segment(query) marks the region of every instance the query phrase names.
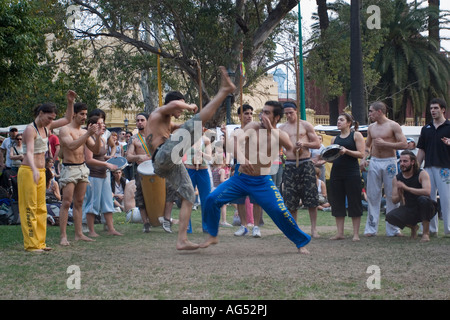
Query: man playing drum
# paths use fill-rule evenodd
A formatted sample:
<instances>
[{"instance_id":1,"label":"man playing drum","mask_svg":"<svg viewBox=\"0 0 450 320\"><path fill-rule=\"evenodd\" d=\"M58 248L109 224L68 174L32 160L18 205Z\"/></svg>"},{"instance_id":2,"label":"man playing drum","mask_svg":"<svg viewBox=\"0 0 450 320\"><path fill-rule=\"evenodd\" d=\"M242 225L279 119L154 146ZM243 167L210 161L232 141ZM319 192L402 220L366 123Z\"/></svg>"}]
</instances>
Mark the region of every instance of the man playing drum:
<instances>
[{"instance_id":1,"label":"man playing drum","mask_svg":"<svg viewBox=\"0 0 450 320\"><path fill-rule=\"evenodd\" d=\"M147 122L148 118L148 114L144 113L139 113L136 117L136 126L139 132L131 137L127 147L127 161L131 163L135 163L138 165L146 161L151 159L149 155L146 150L148 150L145 140L144 132ZM149 218L146 211L145 203L142 191L141 180L139 174L136 169L135 178L136 191L135 196L135 204L139 209L144 226L143 232L147 233L150 232L150 223Z\"/></svg>"},{"instance_id":2,"label":"man playing drum","mask_svg":"<svg viewBox=\"0 0 450 320\"><path fill-rule=\"evenodd\" d=\"M147 145L151 154L155 173L173 185L177 190L182 199L181 205L178 237L176 247L179 250L191 250L196 249L200 246L191 242L187 238L187 230L192 210L192 206L195 201L195 194L192 182L185 167L179 159L175 159L171 156L174 150L180 142L170 139L173 124L171 121L172 116L178 119L182 115L183 111L197 112L197 106L193 104L188 104L180 100L174 100L154 111L149 118L145 130ZM194 125L196 121L201 123L198 127L202 128L207 121L211 119L228 95L232 93L235 89L234 85L231 81L224 67L220 67L221 73L221 85L219 90L215 97L196 115L181 126L179 130L183 129L185 133L191 135L182 139L190 138L190 146L195 143L194 138Z\"/></svg>"}]
</instances>

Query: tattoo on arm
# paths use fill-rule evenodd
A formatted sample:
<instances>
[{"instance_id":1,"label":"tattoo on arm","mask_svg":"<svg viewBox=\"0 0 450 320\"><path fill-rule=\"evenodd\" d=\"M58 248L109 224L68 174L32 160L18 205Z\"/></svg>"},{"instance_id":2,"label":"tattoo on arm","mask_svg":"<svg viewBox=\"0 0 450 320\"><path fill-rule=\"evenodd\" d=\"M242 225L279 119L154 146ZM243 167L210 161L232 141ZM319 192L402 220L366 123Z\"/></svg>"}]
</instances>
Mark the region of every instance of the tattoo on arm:
<instances>
[{"instance_id":1,"label":"tattoo on arm","mask_svg":"<svg viewBox=\"0 0 450 320\"><path fill-rule=\"evenodd\" d=\"M149 134L146 139L146 143L149 148L150 148L151 144L152 146L153 134Z\"/></svg>"}]
</instances>

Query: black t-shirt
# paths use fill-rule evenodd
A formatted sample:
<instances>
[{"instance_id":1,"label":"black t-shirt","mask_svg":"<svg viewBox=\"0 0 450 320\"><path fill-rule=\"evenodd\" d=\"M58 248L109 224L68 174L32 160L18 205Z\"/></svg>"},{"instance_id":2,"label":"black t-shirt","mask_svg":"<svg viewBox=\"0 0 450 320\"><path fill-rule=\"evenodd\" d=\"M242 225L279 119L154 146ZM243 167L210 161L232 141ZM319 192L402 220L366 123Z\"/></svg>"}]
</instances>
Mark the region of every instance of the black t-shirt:
<instances>
[{"instance_id":1,"label":"black t-shirt","mask_svg":"<svg viewBox=\"0 0 450 320\"><path fill-rule=\"evenodd\" d=\"M446 137L450 137L450 121L448 119L436 129L432 122L422 127L420 136L418 141L417 148L424 150L425 154L425 167L433 167L450 168L450 146L447 146L440 138Z\"/></svg>"},{"instance_id":2,"label":"black t-shirt","mask_svg":"<svg viewBox=\"0 0 450 320\"><path fill-rule=\"evenodd\" d=\"M331 170L330 178L343 178L351 176L360 176L360 172L358 159L354 157L345 154L333 161L332 172ZM335 137L334 143L342 146L349 150L353 151L357 150L355 141L354 140L354 131L351 131L349 135L345 138L341 138L339 135Z\"/></svg>"},{"instance_id":3,"label":"black t-shirt","mask_svg":"<svg viewBox=\"0 0 450 320\"><path fill-rule=\"evenodd\" d=\"M423 187L422 186L419 180L419 177L422 170L420 169L416 174L411 177L407 179L403 176L402 172L401 172L396 176L397 180L403 182L406 186L417 189L421 189ZM419 203L418 200L419 196L411 193L407 191L404 191L405 205L405 206L410 207L418 207Z\"/></svg>"}]
</instances>

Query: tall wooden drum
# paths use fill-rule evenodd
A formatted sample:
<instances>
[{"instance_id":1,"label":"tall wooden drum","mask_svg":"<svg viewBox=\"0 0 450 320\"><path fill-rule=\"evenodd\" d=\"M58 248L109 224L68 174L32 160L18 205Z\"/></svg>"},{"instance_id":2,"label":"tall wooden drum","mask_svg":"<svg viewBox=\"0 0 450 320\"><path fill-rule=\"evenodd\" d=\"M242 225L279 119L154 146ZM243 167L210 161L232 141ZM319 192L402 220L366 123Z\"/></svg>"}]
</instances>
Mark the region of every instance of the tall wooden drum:
<instances>
[{"instance_id":1,"label":"tall wooden drum","mask_svg":"<svg viewBox=\"0 0 450 320\"><path fill-rule=\"evenodd\" d=\"M158 176L154 173L154 169L151 159L140 164L137 169L140 176L143 195L147 214L148 217L152 226L160 226L159 217L163 217L164 213L166 196L165 179Z\"/></svg>"}]
</instances>

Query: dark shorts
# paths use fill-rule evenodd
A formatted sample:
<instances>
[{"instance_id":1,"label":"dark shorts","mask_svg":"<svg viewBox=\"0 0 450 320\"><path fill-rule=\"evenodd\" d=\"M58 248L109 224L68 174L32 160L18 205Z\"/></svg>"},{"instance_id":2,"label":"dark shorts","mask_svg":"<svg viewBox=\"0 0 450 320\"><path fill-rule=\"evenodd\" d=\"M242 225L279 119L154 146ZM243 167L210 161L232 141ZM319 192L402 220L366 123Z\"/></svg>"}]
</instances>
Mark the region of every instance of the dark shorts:
<instances>
[{"instance_id":1,"label":"dark shorts","mask_svg":"<svg viewBox=\"0 0 450 320\"><path fill-rule=\"evenodd\" d=\"M425 196L420 196L418 199L418 205L413 207L401 206L387 213L386 217L386 221L393 225L398 227L402 229L406 226L413 226L420 222L425 221L430 221L436 214L438 210L437 203L430 198Z\"/></svg>"},{"instance_id":2,"label":"dark shorts","mask_svg":"<svg viewBox=\"0 0 450 320\"><path fill-rule=\"evenodd\" d=\"M286 163L283 172L283 181L284 185L283 190L283 197L287 207L290 212L297 210L301 199L303 205L307 208L317 207L319 204L319 197L316 180L315 168L312 161L308 160L300 161L297 168L295 163Z\"/></svg>"}]
</instances>

